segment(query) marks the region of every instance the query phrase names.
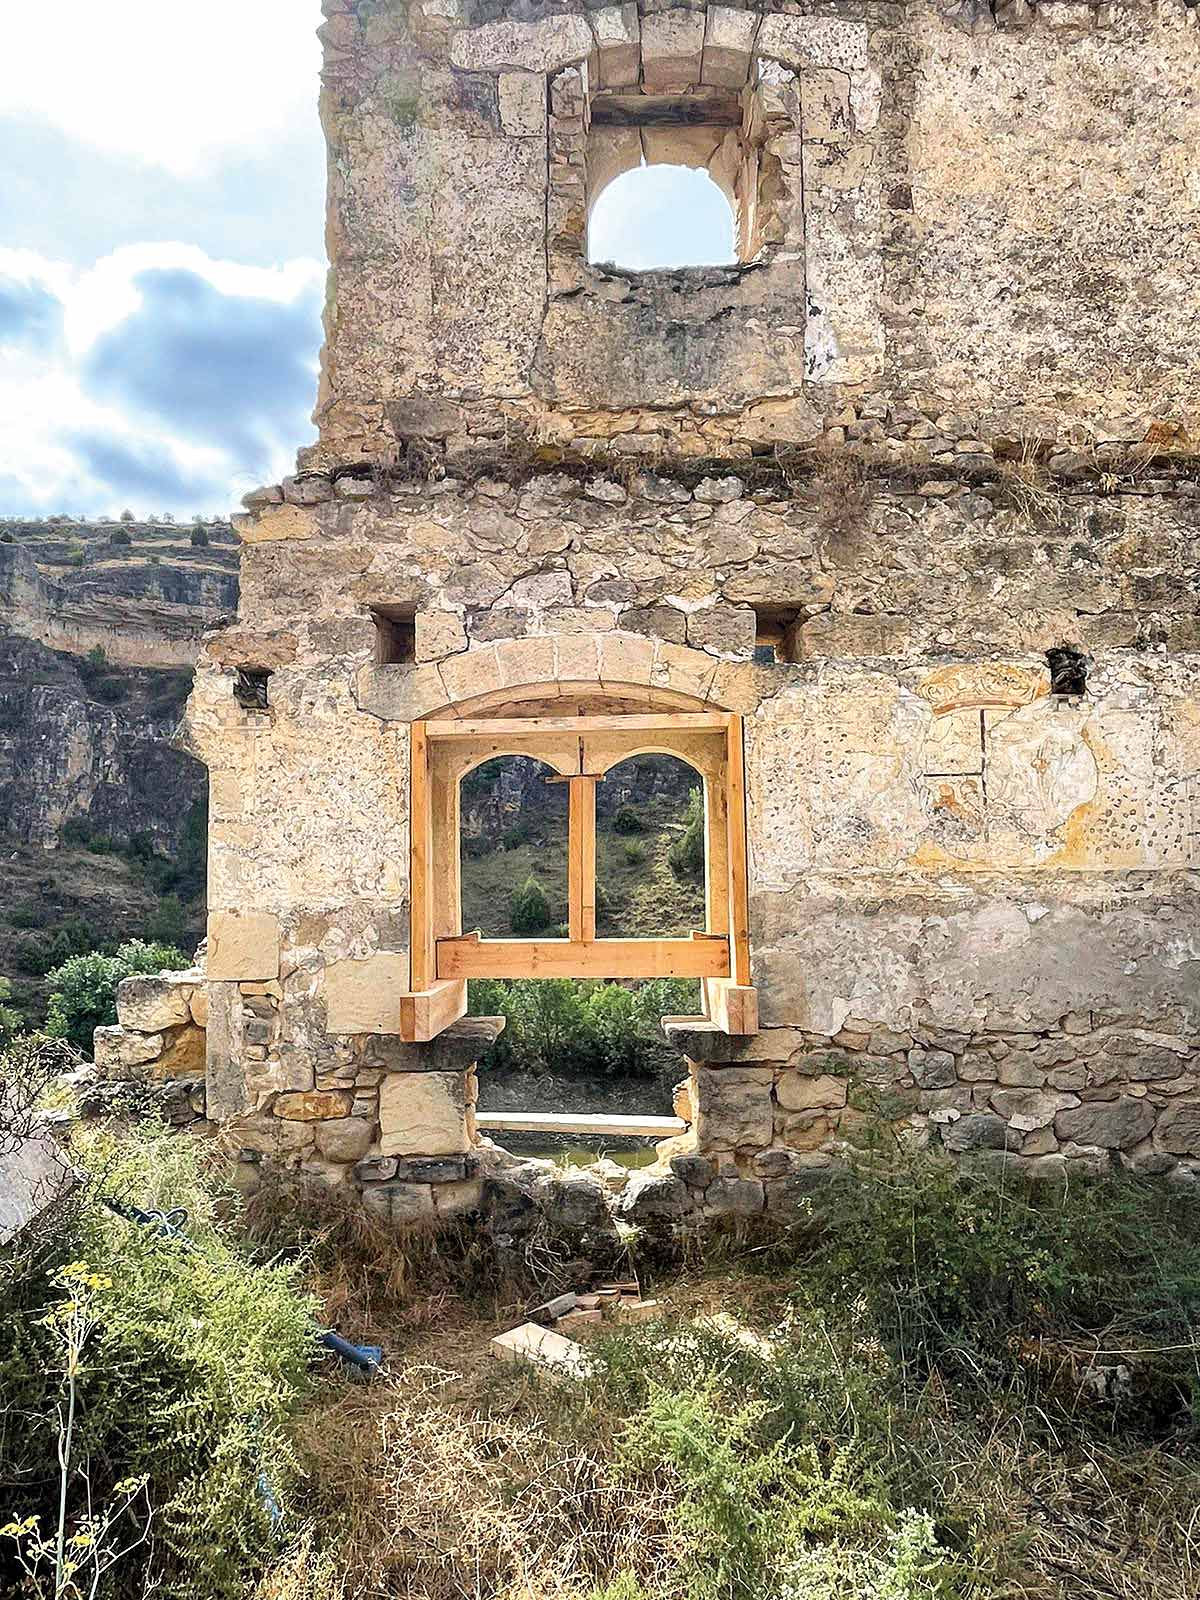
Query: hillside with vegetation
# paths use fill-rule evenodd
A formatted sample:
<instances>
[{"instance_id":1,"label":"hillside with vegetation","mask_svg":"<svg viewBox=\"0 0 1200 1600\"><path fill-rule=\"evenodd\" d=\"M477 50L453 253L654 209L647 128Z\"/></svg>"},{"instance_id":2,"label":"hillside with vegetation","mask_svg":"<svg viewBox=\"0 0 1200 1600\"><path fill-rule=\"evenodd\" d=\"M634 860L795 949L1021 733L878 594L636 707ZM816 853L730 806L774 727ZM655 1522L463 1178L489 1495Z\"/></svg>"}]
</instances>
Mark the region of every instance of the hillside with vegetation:
<instances>
[{"instance_id":1,"label":"hillside with vegetation","mask_svg":"<svg viewBox=\"0 0 1200 1600\"><path fill-rule=\"evenodd\" d=\"M202 765L175 744L202 630L237 607L237 542L227 523L138 522L129 517L89 523L58 517L41 520L0 519L0 859L4 864L4 894L0 896L0 976L10 987L9 1003L29 1022L42 1020L49 993L48 975L67 958L96 950L111 952L131 937L150 938L192 950L204 931L207 778Z\"/></svg>"}]
</instances>

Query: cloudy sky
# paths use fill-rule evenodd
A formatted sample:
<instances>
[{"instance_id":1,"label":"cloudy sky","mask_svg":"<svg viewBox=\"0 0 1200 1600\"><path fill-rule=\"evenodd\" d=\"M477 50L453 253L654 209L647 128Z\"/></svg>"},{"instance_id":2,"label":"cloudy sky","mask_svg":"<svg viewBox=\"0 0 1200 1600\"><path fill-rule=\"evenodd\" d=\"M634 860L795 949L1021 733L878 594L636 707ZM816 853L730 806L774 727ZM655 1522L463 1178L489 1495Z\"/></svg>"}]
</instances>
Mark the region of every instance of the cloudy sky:
<instances>
[{"instance_id":1,"label":"cloudy sky","mask_svg":"<svg viewBox=\"0 0 1200 1600\"><path fill-rule=\"evenodd\" d=\"M319 0L207 0L201 5L155 0L57 0L53 6L6 6L0 68L0 513L216 512L229 509L245 490L289 470L296 446L310 439L323 283L323 149L316 114Z\"/></svg>"},{"instance_id":2,"label":"cloudy sky","mask_svg":"<svg viewBox=\"0 0 1200 1600\"><path fill-rule=\"evenodd\" d=\"M310 440L323 291L324 154L316 112L319 0L57 0L53 6L6 6L0 65L0 515L227 512L246 490L291 471L296 447ZM593 255L631 266L728 259L730 222L724 199L704 174L654 167L617 180L599 201L592 234Z\"/></svg>"}]
</instances>

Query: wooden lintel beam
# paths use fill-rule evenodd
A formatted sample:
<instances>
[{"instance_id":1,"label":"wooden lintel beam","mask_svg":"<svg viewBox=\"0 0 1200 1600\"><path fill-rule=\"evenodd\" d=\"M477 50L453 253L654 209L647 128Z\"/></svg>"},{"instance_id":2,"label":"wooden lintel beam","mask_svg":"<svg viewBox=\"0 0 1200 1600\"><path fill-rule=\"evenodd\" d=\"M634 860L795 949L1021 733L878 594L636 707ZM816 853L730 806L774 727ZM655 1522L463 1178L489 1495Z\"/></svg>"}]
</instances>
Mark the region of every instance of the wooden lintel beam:
<instances>
[{"instance_id":1,"label":"wooden lintel beam","mask_svg":"<svg viewBox=\"0 0 1200 1600\"><path fill-rule=\"evenodd\" d=\"M491 738L526 736L534 737L549 733L596 733L658 731L716 731L728 728L730 714L722 712L631 714L615 716L546 717L487 719L429 720L423 724L429 740L476 737Z\"/></svg>"}]
</instances>

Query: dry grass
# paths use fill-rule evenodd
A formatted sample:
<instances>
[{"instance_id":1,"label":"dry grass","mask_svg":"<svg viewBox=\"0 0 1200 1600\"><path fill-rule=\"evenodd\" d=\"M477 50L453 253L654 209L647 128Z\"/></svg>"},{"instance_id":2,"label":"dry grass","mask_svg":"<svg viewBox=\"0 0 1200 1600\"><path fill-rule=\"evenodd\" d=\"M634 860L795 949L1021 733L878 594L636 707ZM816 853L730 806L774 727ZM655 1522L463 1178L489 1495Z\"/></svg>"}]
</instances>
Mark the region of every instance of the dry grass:
<instances>
[{"instance_id":1,"label":"dry grass","mask_svg":"<svg viewBox=\"0 0 1200 1600\"><path fill-rule=\"evenodd\" d=\"M520 1301L528 1286L501 1272L494 1252L479 1228L450 1222L439 1228L398 1229L366 1212L356 1198L286 1172L264 1168L262 1185L246 1204L246 1230L262 1252L306 1259L308 1285L321 1301L325 1321L352 1339L396 1346L433 1328L443 1329L476 1307L494 1317L505 1304Z\"/></svg>"},{"instance_id":2,"label":"dry grass","mask_svg":"<svg viewBox=\"0 0 1200 1600\"><path fill-rule=\"evenodd\" d=\"M490 1600L583 1595L627 1571L653 1587L665 1581L680 1554L666 1503L647 1490L620 1480L612 1470L604 1437L567 1442L557 1438L538 1414L541 1405L553 1405L553 1393L511 1369L502 1370L508 1402L488 1413L477 1403L488 1379L414 1362L397 1379L368 1390L349 1391L341 1401L308 1416L300 1441L324 1520L335 1517L339 1535L339 1568L347 1593L365 1600Z\"/></svg>"}]
</instances>

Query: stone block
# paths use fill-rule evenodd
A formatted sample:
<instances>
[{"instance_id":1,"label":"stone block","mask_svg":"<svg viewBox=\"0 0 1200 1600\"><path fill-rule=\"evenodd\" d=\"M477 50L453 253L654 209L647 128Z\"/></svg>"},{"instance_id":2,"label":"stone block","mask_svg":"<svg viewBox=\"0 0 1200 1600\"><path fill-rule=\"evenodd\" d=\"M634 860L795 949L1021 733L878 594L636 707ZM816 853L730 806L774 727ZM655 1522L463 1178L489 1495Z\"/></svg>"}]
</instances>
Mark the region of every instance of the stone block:
<instances>
[{"instance_id":1,"label":"stone block","mask_svg":"<svg viewBox=\"0 0 1200 1600\"><path fill-rule=\"evenodd\" d=\"M944 1051L915 1048L907 1053L908 1068L919 1087L928 1090L952 1087L957 1081L954 1056Z\"/></svg>"},{"instance_id":2,"label":"stone block","mask_svg":"<svg viewBox=\"0 0 1200 1600\"><path fill-rule=\"evenodd\" d=\"M633 0L625 4L605 6L593 12L590 18L597 42L597 86L608 88L632 87L637 84L641 65L640 32L637 3Z\"/></svg>"},{"instance_id":3,"label":"stone block","mask_svg":"<svg viewBox=\"0 0 1200 1600\"><path fill-rule=\"evenodd\" d=\"M991 1113L982 1112L964 1116L943 1128L942 1139L946 1149L960 1153L987 1150L1004 1150L1009 1140L1007 1124L1001 1116ZM1014 1146L1020 1143L1019 1135L1013 1135Z\"/></svg>"},{"instance_id":4,"label":"stone block","mask_svg":"<svg viewBox=\"0 0 1200 1600\"><path fill-rule=\"evenodd\" d=\"M441 663L440 669L445 701L456 703L495 692L506 686L494 648L473 648L449 658Z\"/></svg>"},{"instance_id":5,"label":"stone block","mask_svg":"<svg viewBox=\"0 0 1200 1600\"><path fill-rule=\"evenodd\" d=\"M747 81L759 20L757 12L710 5L707 9L702 61L702 79L705 84L724 87L741 88Z\"/></svg>"},{"instance_id":6,"label":"stone block","mask_svg":"<svg viewBox=\"0 0 1200 1600\"><path fill-rule=\"evenodd\" d=\"M830 1114L819 1112L803 1113L785 1114L782 1119L781 1136L788 1148L793 1151L808 1152L819 1151L834 1135L834 1125ZM843 1111L839 1119L839 1127L849 1113Z\"/></svg>"},{"instance_id":7,"label":"stone block","mask_svg":"<svg viewBox=\"0 0 1200 1600\"><path fill-rule=\"evenodd\" d=\"M477 1213L483 1209L484 1185L481 1179L469 1179L434 1185L431 1192L437 1216L457 1217Z\"/></svg>"},{"instance_id":8,"label":"stone block","mask_svg":"<svg viewBox=\"0 0 1200 1600\"><path fill-rule=\"evenodd\" d=\"M360 1161L370 1147L373 1140L375 1129L374 1123L363 1117L351 1115L320 1122L315 1129L315 1141L317 1150L329 1161L348 1163Z\"/></svg>"},{"instance_id":9,"label":"stone block","mask_svg":"<svg viewBox=\"0 0 1200 1600\"><path fill-rule=\"evenodd\" d=\"M444 611L419 611L414 621L416 659L420 662L434 661L466 649L467 640L462 618L457 613Z\"/></svg>"},{"instance_id":10,"label":"stone block","mask_svg":"<svg viewBox=\"0 0 1200 1600\"><path fill-rule=\"evenodd\" d=\"M281 1093L277 1096L272 1107L274 1114L285 1121L316 1122L349 1117L353 1096L345 1091L313 1090Z\"/></svg>"},{"instance_id":11,"label":"stone block","mask_svg":"<svg viewBox=\"0 0 1200 1600\"><path fill-rule=\"evenodd\" d=\"M209 1006L207 990L207 986L201 985L194 990L190 998L189 1007L193 1022L202 1029L207 1027L208 1021Z\"/></svg>"},{"instance_id":12,"label":"stone block","mask_svg":"<svg viewBox=\"0 0 1200 1600\"><path fill-rule=\"evenodd\" d=\"M758 1215L765 1207L765 1193L763 1183L756 1179L744 1179L736 1177L719 1177L706 1188L704 1195L704 1207L706 1212L713 1215Z\"/></svg>"},{"instance_id":13,"label":"stone block","mask_svg":"<svg viewBox=\"0 0 1200 1600\"><path fill-rule=\"evenodd\" d=\"M616 1208L621 1217L632 1222L677 1220L685 1215L692 1206L686 1185L672 1173L664 1173L648 1168L633 1173L616 1204Z\"/></svg>"},{"instance_id":14,"label":"stone block","mask_svg":"<svg viewBox=\"0 0 1200 1600\"><path fill-rule=\"evenodd\" d=\"M686 87L701 82L702 58L705 39L705 12L674 9L643 17L641 33L643 80L647 91Z\"/></svg>"},{"instance_id":15,"label":"stone block","mask_svg":"<svg viewBox=\"0 0 1200 1600\"><path fill-rule=\"evenodd\" d=\"M1121 1096L1113 1100L1088 1102L1060 1112L1055 1118L1054 1127L1059 1139L1106 1150L1127 1148L1139 1142L1149 1133L1156 1120L1155 1108L1148 1100L1127 1096Z\"/></svg>"},{"instance_id":16,"label":"stone block","mask_svg":"<svg viewBox=\"0 0 1200 1600\"><path fill-rule=\"evenodd\" d=\"M287 504L274 507L261 513L233 517L232 525L240 540L245 544L286 540L303 540L315 538L319 532L317 518L310 508Z\"/></svg>"},{"instance_id":17,"label":"stone block","mask_svg":"<svg viewBox=\"0 0 1200 1600\"><path fill-rule=\"evenodd\" d=\"M360 669L356 679L356 697L360 709L384 720L407 722L420 719L445 706L450 698L442 678L440 664L432 662L414 666L367 664ZM463 656L449 659L455 661L467 659Z\"/></svg>"},{"instance_id":18,"label":"stone block","mask_svg":"<svg viewBox=\"0 0 1200 1600\"><path fill-rule=\"evenodd\" d=\"M191 985L182 984L168 975L136 975L121 980L117 987L116 1005L119 1024L124 1028L145 1033L154 1033L190 1022Z\"/></svg>"},{"instance_id":19,"label":"stone block","mask_svg":"<svg viewBox=\"0 0 1200 1600\"><path fill-rule=\"evenodd\" d=\"M386 1158L391 1170L386 1175L380 1172L380 1176L394 1176L402 1181L437 1185L463 1181L468 1175L468 1159L465 1155L408 1159Z\"/></svg>"},{"instance_id":20,"label":"stone block","mask_svg":"<svg viewBox=\"0 0 1200 1600\"><path fill-rule=\"evenodd\" d=\"M1200 1156L1200 1104L1192 1101L1173 1103L1162 1112L1158 1120L1157 1137L1164 1150L1176 1156Z\"/></svg>"},{"instance_id":21,"label":"stone block","mask_svg":"<svg viewBox=\"0 0 1200 1600\"><path fill-rule=\"evenodd\" d=\"M379 952L368 957L331 963L325 970L323 985L328 1031L332 1034L398 1034L400 1030L400 998L409 988L409 959L407 953Z\"/></svg>"},{"instance_id":22,"label":"stone block","mask_svg":"<svg viewBox=\"0 0 1200 1600\"><path fill-rule=\"evenodd\" d=\"M753 653L756 635L756 617L753 609L716 605L691 613L687 618L687 641L693 648L733 658L748 659Z\"/></svg>"},{"instance_id":23,"label":"stone block","mask_svg":"<svg viewBox=\"0 0 1200 1600\"><path fill-rule=\"evenodd\" d=\"M699 701L706 699L713 680L716 664L715 660L704 652L688 647L659 642L656 647L651 679L654 686L687 695Z\"/></svg>"},{"instance_id":24,"label":"stone block","mask_svg":"<svg viewBox=\"0 0 1200 1600\"><path fill-rule=\"evenodd\" d=\"M380 1150L385 1155L449 1155L466 1153L470 1148L464 1073L452 1072L391 1073L380 1086Z\"/></svg>"},{"instance_id":25,"label":"stone block","mask_svg":"<svg viewBox=\"0 0 1200 1600\"><path fill-rule=\"evenodd\" d=\"M538 1184L535 1197L544 1209L548 1221L553 1225L577 1228L595 1227L604 1223L607 1217L606 1191L604 1185L594 1176L586 1172L568 1173L551 1175Z\"/></svg>"},{"instance_id":26,"label":"stone block","mask_svg":"<svg viewBox=\"0 0 1200 1600\"><path fill-rule=\"evenodd\" d=\"M189 1021L184 1026L169 1030L163 1035L163 1048L153 1067L153 1076L157 1078L203 1078L206 1068L206 1032Z\"/></svg>"},{"instance_id":27,"label":"stone block","mask_svg":"<svg viewBox=\"0 0 1200 1600\"><path fill-rule=\"evenodd\" d=\"M523 71L500 74L499 83L499 105L501 125L505 132L516 137L540 136L545 132L547 117L546 79L544 75Z\"/></svg>"},{"instance_id":28,"label":"stone block","mask_svg":"<svg viewBox=\"0 0 1200 1600\"><path fill-rule=\"evenodd\" d=\"M807 1077L794 1070L781 1074L774 1087L779 1105L789 1111L806 1111L814 1109L836 1109L846 1105L848 1083L843 1079L827 1075Z\"/></svg>"},{"instance_id":29,"label":"stone block","mask_svg":"<svg viewBox=\"0 0 1200 1600\"><path fill-rule=\"evenodd\" d=\"M684 1152L670 1157L669 1164L672 1173L684 1183L694 1187L705 1188L713 1181L717 1174L717 1169L713 1162L708 1158L693 1152Z\"/></svg>"},{"instance_id":30,"label":"stone block","mask_svg":"<svg viewBox=\"0 0 1200 1600\"><path fill-rule=\"evenodd\" d=\"M614 633L603 637L600 642L600 669L603 683L615 686L626 684L644 686L649 685L654 664L655 646L647 639L633 635Z\"/></svg>"},{"instance_id":31,"label":"stone block","mask_svg":"<svg viewBox=\"0 0 1200 1600\"><path fill-rule=\"evenodd\" d=\"M131 1032L120 1026L104 1026L95 1028L93 1038L93 1062L104 1077L114 1079L144 1076L131 1070L156 1060L161 1052L163 1040L162 1035Z\"/></svg>"},{"instance_id":32,"label":"stone block","mask_svg":"<svg viewBox=\"0 0 1200 1600\"><path fill-rule=\"evenodd\" d=\"M1005 1117L1014 1132L1027 1133L1050 1127L1059 1112L1076 1106L1079 1102L1074 1095L1027 1089L998 1089L992 1093L990 1101L992 1108Z\"/></svg>"},{"instance_id":33,"label":"stone block","mask_svg":"<svg viewBox=\"0 0 1200 1600\"><path fill-rule=\"evenodd\" d=\"M570 64L583 61L591 54L595 41L588 23L578 15L562 14L548 16L536 22L496 21L455 33L451 43L451 62L456 67L473 71L550 73Z\"/></svg>"},{"instance_id":34,"label":"stone block","mask_svg":"<svg viewBox=\"0 0 1200 1600\"><path fill-rule=\"evenodd\" d=\"M221 982L239 980L269 980L278 978L280 961L280 935L278 919L271 913L246 911L210 911L207 926L208 942L207 973L210 980Z\"/></svg>"},{"instance_id":35,"label":"stone block","mask_svg":"<svg viewBox=\"0 0 1200 1600\"><path fill-rule=\"evenodd\" d=\"M213 983L208 986L208 1024L206 1030L206 1068L205 1075L207 1112L211 1120L222 1123L240 1115L246 1109L247 1095L244 1071L234 1046L235 1022L240 1019L240 998L236 983Z\"/></svg>"},{"instance_id":36,"label":"stone block","mask_svg":"<svg viewBox=\"0 0 1200 1600\"><path fill-rule=\"evenodd\" d=\"M772 1100L773 1073L769 1068L701 1067L694 1073L695 1129L697 1147L702 1152L766 1147L772 1143L774 1116Z\"/></svg>"}]
</instances>

